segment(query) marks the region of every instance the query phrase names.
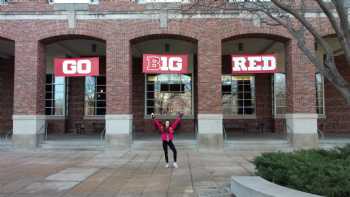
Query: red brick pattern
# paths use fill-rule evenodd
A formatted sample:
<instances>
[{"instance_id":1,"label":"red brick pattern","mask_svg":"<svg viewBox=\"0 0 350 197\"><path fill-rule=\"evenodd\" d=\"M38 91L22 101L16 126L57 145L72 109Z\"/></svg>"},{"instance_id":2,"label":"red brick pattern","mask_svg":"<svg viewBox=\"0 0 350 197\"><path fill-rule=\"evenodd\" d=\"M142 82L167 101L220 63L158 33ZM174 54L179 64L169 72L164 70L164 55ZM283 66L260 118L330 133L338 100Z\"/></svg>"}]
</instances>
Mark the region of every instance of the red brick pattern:
<instances>
[{"instance_id":1,"label":"red brick pattern","mask_svg":"<svg viewBox=\"0 0 350 197\"><path fill-rule=\"evenodd\" d=\"M325 80L325 117L319 119L319 126L321 130L327 134L330 133L350 133L350 121L349 117L350 111L350 107L347 105L345 100L339 92L332 85L329 81ZM345 56L336 57L337 66L340 71L346 80L350 80L350 69L345 60Z\"/></svg>"},{"instance_id":2,"label":"red brick pattern","mask_svg":"<svg viewBox=\"0 0 350 197\"><path fill-rule=\"evenodd\" d=\"M251 22L237 18L227 19L202 19L190 18L186 19L169 19L167 28L161 28L158 20L78 20L76 28L68 29L68 22L63 20L44 20L0 21L0 37L11 39L16 42L15 58L14 103L13 113L26 115L43 114L44 110L44 95L45 73L43 39L68 35L85 35L106 41L106 58L107 64L106 68L107 88L107 114L134 114L137 127L143 127L141 113L140 101L141 83L133 79L132 59L130 53L131 42L138 38L153 35L167 37L174 35L196 42L198 47L198 69L195 81L197 87L195 113L207 113L218 114L222 113L221 100L221 50L222 40L238 37L242 35L268 37L288 43L288 64L286 70L288 74L288 100L290 113L315 113L315 96L314 75L315 69L301 53L296 44L287 31L281 27L271 27L266 25L256 26ZM100 5L91 5L89 10L98 12L107 11L142 11L146 8L142 5L138 5L127 0L114 0L110 1L100 1ZM47 4L46 0L33 1L13 0L6 6L0 6L0 11L53 11L53 6ZM266 83L263 87L264 91L266 101L257 101L258 110L268 110L271 106L270 84ZM257 111L264 118L272 120L271 113ZM322 33L329 34L326 22L322 21ZM279 127L284 124L275 120L274 127ZM132 87L140 89L135 94Z\"/></svg>"}]
</instances>

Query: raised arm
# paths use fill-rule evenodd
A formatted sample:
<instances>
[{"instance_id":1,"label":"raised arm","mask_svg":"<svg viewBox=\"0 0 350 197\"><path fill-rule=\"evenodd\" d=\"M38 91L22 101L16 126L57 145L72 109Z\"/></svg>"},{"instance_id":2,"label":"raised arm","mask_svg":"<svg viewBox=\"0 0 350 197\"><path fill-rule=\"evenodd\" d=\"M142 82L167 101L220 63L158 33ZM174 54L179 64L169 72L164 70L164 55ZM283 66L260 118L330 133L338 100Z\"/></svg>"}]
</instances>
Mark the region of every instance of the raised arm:
<instances>
[{"instance_id":1,"label":"raised arm","mask_svg":"<svg viewBox=\"0 0 350 197\"><path fill-rule=\"evenodd\" d=\"M174 131L181 122L181 119L183 115L182 113L179 113L175 121L172 123L171 127Z\"/></svg>"},{"instance_id":2,"label":"raised arm","mask_svg":"<svg viewBox=\"0 0 350 197\"><path fill-rule=\"evenodd\" d=\"M157 129L161 131L162 133L162 125L159 119L156 119L153 113L152 112L151 116L153 120L153 122Z\"/></svg>"}]
</instances>

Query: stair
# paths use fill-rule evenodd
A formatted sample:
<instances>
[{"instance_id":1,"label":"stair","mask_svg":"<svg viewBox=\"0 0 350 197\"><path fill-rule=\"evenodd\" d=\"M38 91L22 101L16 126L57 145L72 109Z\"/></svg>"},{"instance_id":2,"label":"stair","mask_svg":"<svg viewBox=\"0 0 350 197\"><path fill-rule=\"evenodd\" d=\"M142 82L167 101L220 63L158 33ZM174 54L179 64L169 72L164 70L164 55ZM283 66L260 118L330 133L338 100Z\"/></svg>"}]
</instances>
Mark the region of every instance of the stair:
<instances>
[{"instance_id":1,"label":"stair","mask_svg":"<svg viewBox=\"0 0 350 197\"><path fill-rule=\"evenodd\" d=\"M287 140L250 140L246 139L248 140L230 140L225 142L225 150L234 151L284 151L288 152L293 150L292 146L289 144Z\"/></svg>"},{"instance_id":2,"label":"stair","mask_svg":"<svg viewBox=\"0 0 350 197\"><path fill-rule=\"evenodd\" d=\"M131 148L133 149L131 150L163 150L162 148L162 144L161 140L157 140L134 140ZM197 144L196 140L175 140L174 143L176 147L176 149L181 150L194 150L197 148Z\"/></svg>"},{"instance_id":3,"label":"stair","mask_svg":"<svg viewBox=\"0 0 350 197\"><path fill-rule=\"evenodd\" d=\"M90 140L84 139L80 140L76 139L74 140L48 140L39 145L40 148L48 150L65 150L94 151L103 151L105 148L105 144L103 141L97 140Z\"/></svg>"},{"instance_id":4,"label":"stair","mask_svg":"<svg viewBox=\"0 0 350 197\"><path fill-rule=\"evenodd\" d=\"M333 149L331 148L346 146L344 145L350 144L350 139L321 139L320 142L320 147L324 149Z\"/></svg>"},{"instance_id":5,"label":"stair","mask_svg":"<svg viewBox=\"0 0 350 197\"><path fill-rule=\"evenodd\" d=\"M0 138L0 150L9 150L14 148L14 146L10 140L2 138Z\"/></svg>"}]
</instances>

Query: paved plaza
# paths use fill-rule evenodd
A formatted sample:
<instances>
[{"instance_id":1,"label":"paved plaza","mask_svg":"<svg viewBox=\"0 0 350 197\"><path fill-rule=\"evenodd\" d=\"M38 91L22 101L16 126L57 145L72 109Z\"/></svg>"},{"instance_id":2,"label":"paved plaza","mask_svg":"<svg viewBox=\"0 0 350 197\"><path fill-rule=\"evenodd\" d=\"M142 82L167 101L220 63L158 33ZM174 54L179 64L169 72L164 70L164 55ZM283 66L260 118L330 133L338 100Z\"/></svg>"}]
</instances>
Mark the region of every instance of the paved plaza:
<instances>
[{"instance_id":1,"label":"paved plaza","mask_svg":"<svg viewBox=\"0 0 350 197\"><path fill-rule=\"evenodd\" d=\"M208 196L230 196L229 189L230 177L234 175L251 175L254 171L254 166L249 162L259 153L253 152L201 152L193 150L179 150L178 160L179 168L164 168L163 155L161 151L141 151L137 150L127 151L63 151L38 149L34 150L0 150L0 197L40 197L44 196L53 197L127 197L146 196L153 197L162 196L177 197Z\"/></svg>"}]
</instances>

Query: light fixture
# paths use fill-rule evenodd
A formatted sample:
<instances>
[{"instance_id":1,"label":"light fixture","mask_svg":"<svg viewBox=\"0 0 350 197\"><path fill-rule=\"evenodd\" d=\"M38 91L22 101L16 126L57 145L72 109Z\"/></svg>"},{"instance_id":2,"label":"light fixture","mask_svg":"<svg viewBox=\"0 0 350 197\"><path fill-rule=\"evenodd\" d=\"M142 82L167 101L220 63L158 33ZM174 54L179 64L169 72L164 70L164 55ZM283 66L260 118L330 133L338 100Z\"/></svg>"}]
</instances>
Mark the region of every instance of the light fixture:
<instances>
[{"instance_id":1,"label":"light fixture","mask_svg":"<svg viewBox=\"0 0 350 197\"><path fill-rule=\"evenodd\" d=\"M91 49L93 53L96 53L97 49L97 45L96 44L92 44Z\"/></svg>"}]
</instances>

